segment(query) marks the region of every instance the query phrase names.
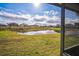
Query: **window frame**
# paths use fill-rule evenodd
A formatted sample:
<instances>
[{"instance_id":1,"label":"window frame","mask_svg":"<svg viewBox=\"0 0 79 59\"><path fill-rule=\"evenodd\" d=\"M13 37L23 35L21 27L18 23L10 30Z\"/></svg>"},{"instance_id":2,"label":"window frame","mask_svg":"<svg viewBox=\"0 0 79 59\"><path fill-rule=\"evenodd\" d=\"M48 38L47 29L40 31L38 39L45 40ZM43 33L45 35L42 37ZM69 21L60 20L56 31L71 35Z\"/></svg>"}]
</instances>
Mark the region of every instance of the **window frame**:
<instances>
[{"instance_id":1,"label":"window frame","mask_svg":"<svg viewBox=\"0 0 79 59\"><path fill-rule=\"evenodd\" d=\"M69 9L67 10L73 11L77 13L78 12L79 14L79 11L74 9L67 6L67 4L71 4L69 3L48 3L56 6L59 6L61 9L61 38L60 45L61 43L60 50L60 54L62 57L65 49L64 45L65 47L65 9ZM74 2L74 4L75 4L75 3Z\"/></svg>"},{"instance_id":2,"label":"window frame","mask_svg":"<svg viewBox=\"0 0 79 59\"><path fill-rule=\"evenodd\" d=\"M61 32L60 45L60 56L63 56L64 48L64 44L65 32L65 4L64 3L60 4L56 3L47 3L49 4L57 6L61 8Z\"/></svg>"}]
</instances>

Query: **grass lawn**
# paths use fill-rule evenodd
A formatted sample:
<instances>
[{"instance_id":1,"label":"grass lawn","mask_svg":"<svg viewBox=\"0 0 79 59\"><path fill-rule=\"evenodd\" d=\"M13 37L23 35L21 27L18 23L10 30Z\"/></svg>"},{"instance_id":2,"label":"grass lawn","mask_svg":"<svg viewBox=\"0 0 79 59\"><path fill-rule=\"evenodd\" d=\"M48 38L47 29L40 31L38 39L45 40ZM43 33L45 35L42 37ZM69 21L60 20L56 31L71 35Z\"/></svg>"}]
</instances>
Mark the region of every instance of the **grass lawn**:
<instances>
[{"instance_id":1,"label":"grass lawn","mask_svg":"<svg viewBox=\"0 0 79 59\"><path fill-rule=\"evenodd\" d=\"M49 29L53 30L57 32L60 32L61 30L61 28L51 28Z\"/></svg>"},{"instance_id":2,"label":"grass lawn","mask_svg":"<svg viewBox=\"0 0 79 59\"><path fill-rule=\"evenodd\" d=\"M0 31L7 30L19 32L25 32L34 31L47 30L53 30L57 32L60 32L61 30L61 28L59 27L46 27L42 26L38 27L39 26L34 26L22 27L17 26L19 27L15 26L17 27L13 26L12 26L10 27L0 28Z\"/></svg>"},{"instance_id":3,"label":"grass lawn","mask_svg":"<svg viewBox=\"0 0 79 59\"><path fill-rule=\"evenodd\" d=\"M65 48L78 44L79 44L79 37L71 35L66 35L65 38L65 42L64 40L65 44Z\"/></svg>"},{"instance_id":4,"label":"grass lawn","mask_svg":"<svg viewBox=\"0 0 79 59\"><path fill-rule=\"evenodd\" d=\"M25 56L23 55L30 56L28 55L33 56L49 56L60 55L60 34L52 34L38 35L20 35L15 32L9 31L0 31L0 55L5 55L14 56L12 55L19 56L23 56L21 55Z\"/></svg>"}]
</instances>

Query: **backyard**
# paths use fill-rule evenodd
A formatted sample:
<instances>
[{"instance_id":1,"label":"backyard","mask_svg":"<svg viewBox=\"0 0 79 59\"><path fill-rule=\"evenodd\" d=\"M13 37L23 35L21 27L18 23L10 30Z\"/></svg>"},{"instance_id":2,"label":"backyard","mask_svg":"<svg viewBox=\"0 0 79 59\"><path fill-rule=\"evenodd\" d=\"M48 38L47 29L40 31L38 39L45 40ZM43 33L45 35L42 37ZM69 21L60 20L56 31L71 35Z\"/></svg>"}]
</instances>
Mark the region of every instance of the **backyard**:
<instances>
[{"instance_id":1,"label":"backyard","mask_svg":"<svg viewBox=\"0 0 79 59\"><path fill-rule=\"evenodd\" d=\"M2 7L0 13L0 55L3 56L59 56L60 54L60 45L61 37L60 39L61 35L61 8L58 6L53 5L46 3L42 3L37 6L35 5L37 4L29 3L14 3L8 4L2 3L1 5L0 3L0 7ZM5 6L7 7L4 7Z\"/></svg>"},{"instance_id":2,"label":"backyard","mask_svg":"<svg viewBox=\"0 0 79 59\"><path fill-rule=\"evenodd\" d=\"M20 35L15 32L11 31L0 31L0 55L13 55L11 56L16 55L32 55L30 56L35 55L35 56L38 55L42 56L45 55L45 56L48 55L46 56L50 55L51 56L56 55L60 55L60 34L59 33L57 34L51 34L37 35Z\"/></svg>"},{"instance_id":3,"label":"backyard","mask_svg":"<svg viewBox=\"0 0 79 59\"><path fill-rule=\"evenodd\" d=\"M65 42L64 40L65 44L65 48L72 47L70 46L78 45L79 43L79 30L77 29L69 29L68 31L66 27L65 38Z\"/></svg>"}]
</instances>

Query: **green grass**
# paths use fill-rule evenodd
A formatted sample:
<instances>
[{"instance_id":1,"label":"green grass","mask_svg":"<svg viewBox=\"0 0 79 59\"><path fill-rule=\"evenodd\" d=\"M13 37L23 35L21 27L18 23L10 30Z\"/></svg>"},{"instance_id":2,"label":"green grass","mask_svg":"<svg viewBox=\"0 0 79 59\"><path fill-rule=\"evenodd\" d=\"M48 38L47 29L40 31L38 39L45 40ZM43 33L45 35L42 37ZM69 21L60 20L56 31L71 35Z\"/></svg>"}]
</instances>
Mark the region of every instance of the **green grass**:
<instances>
[{"instance_id":1,"label":"green grass","mask_svg":"<svg viewBox=\"0 0 79 59\"><path fill-rule=\"evenodd\" d=\"M8 26L4 28L0 28L0 31L6 30L5 31L7 30L19 32L24 32L33 31L46 30L53 30L57 32L60 32L61 30L61 28L57 27L59 28L55 27L43 26L30 26L26 27L28 26L24 27L18 26L19 27L15 26L14 26L8 27Z\"/></svg>"},{"instance_id":2,"label":"green grass","mask_svg":"<svg viewBox=\"0 0 79 59\"><path fill-rule=\"evenodd\" d=\"M67 48L74 45L79 44L79 37L72 35L66 35L65 38L65 42L64 40L65 44L65 48Z\"/></svg>"},{"instance_id":3,"label":"green grass","mask_svg":"<svg viewBox=\"0 0 79 59\"><path fill-rule=\"evenodd\" d=\"M30 56L28 55L33 56L55 56L55 55L59 56L60 54L60 34L52 34L38 35L20 35L15 32L9 31L0 31L0 55L4 55L15 56L13 55L18 56L23 56L21 55L25 56L23 55Z\"/></svg>"},{"instance_id":4,"label":"green grass","mask_svg":"<svg viewBox=\"0 0 79 59\"><path fill-rule=\"evenodd\" d=\"M49 29L53 30L57 32L60 32L61 30L61 28L51 28Z\"/></svg>"}]
</instances>

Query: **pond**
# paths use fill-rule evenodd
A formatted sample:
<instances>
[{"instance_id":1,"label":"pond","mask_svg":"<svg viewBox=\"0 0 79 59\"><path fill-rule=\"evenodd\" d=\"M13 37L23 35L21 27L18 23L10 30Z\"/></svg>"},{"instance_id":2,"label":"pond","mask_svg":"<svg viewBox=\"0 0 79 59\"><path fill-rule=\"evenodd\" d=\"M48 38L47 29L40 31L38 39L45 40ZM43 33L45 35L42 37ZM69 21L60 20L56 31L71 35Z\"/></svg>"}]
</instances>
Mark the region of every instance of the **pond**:
<instances>
[{"instance_id":1,"label":"pond","mask_svg":"<svg viewBox=\"0 0 79 59\"><path fill-rule=\"evenodd\" d=\"M46 34L54 34L58 33L53 30L42 30L40 31L33 31L21 33L19 31L18 34L25 35L35 35Z\"/></svg>"},{"instance_id":2,"label":"pond","mask_svg":"<svg viewBox=\"0 0 79 59\"><path fill-rule=\"evenodd\" d=\"M68 35L78 35L79 37L79 31L66 31L65 34Z\"/></svg>"}]
</instances>

